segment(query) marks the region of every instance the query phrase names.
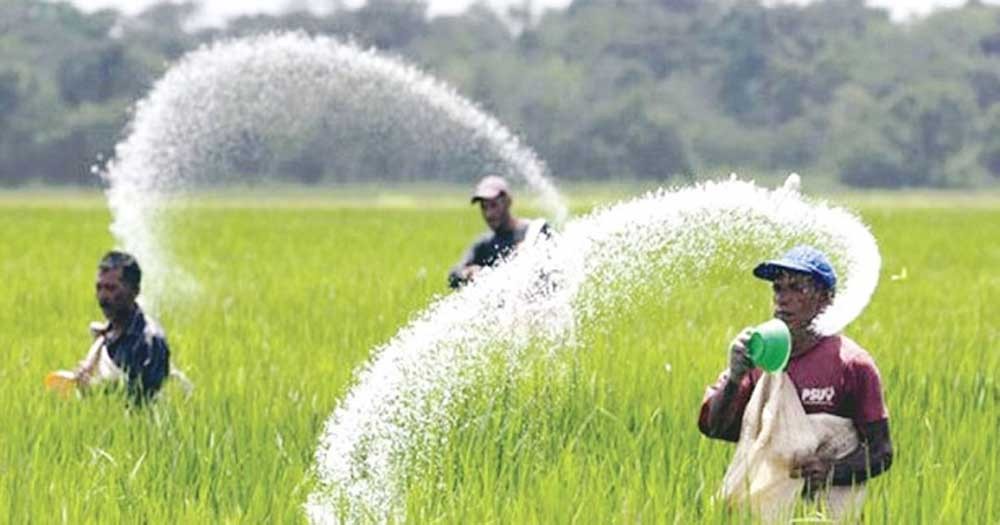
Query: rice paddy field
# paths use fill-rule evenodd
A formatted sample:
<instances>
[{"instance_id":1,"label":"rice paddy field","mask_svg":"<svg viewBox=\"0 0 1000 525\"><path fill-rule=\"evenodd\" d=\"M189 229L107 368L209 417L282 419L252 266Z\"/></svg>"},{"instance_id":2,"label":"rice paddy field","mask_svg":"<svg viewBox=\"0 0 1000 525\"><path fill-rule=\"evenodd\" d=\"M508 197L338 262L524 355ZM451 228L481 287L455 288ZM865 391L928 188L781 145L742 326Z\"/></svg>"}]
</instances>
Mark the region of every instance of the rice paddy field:
<instances>
[{"instance_id":1,"label":"rice paddy field","mask_svg":"<svg viewBox=\"0 0 1000 525\"><path fill-rule=\"evenodd\" d=\"M484 228L476 209L464 205L463 193L380 198L294 193L281 197L207 198L179 211L170 247L201 285L199 293L164 305L157 314L167 331L173 361L196 385L190 397L176 384L168 384L158 404L130 411L116 394L64 400L43 390L42 379L50 370L73 367L89 348L88 323L101 317L92 294L96 262L115 243L108 231L110 216L100 195L39 192L0 193L0 515L0 523L305 523L304 504L316 485L315 455L322 428L369 354L448 290L444 276L471 238ZM746 272L708 272L706 279L675 285L667 297L655 289L627 304L577 350L530 361L522 374L470 395L455 409L457 423L427 466L409 478L401 515L410 523L732 523L747 519L729 514L715 497L734 446L702 437L695 424L703 391L726 364L726 344L740 328L770 317L770 288L751 276ZM872 229L884 259L878 287L866 311L844 331L874 355L883 377L896 454L892 470L870 482L865 523L1000 523L1000 197L929 195L832 198L857 212ZM573 195L574 212L580 214L612 192Z\"/></svg>"}]
</instances>

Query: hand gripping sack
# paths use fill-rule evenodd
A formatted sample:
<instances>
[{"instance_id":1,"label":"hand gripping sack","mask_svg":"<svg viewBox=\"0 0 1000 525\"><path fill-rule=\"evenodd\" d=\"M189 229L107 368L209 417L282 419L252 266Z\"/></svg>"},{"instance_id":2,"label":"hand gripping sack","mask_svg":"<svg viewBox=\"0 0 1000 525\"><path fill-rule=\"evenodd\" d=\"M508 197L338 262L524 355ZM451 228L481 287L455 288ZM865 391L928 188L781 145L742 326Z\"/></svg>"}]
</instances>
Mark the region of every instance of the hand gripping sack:
<instances>
[{"instance_id":1,"label":"hand gripping sack","mask_svg":"<svg viewBox=\"0 0 1000 525\"><path fill-rule=\"evenodd\" d=\"M722 496L731 508L748 508L753 515L765 522L789 521L804 489L804 480L790 477L792 469L797 460L815 455L828 460L840 459L854 451L859 444L857 433L851 420L827 414L806 415L793 383L786 373L764 373L759 381L745 409L739 442L723 481ZM821 509L829 519L842 520L858 519L865 496L864 484L851 487L832 486L814 495Z\"/></svg>"}]
</instances>

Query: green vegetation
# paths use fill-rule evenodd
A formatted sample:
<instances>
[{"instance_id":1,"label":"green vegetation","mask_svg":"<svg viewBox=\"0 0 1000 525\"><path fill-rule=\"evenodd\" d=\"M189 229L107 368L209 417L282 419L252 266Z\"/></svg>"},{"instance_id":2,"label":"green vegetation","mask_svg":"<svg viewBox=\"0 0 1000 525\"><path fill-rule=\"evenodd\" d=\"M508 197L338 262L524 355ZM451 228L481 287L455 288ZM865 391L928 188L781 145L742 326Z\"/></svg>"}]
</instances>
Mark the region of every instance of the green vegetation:
<instances>
[{"instance_id":1,"label":"green vegetation","mask_svg":"<svg viewBox=\"0 0 1000 525\"><path fill-rule=\"evenodd\" d=\"M577 0L567 9L534 16L521 8L500 15L479 4L458 16L425 18L425 5L417 0L370 0L361 8L339 7L324 15L297 12L237 18L223 29L186 29L196 13L192 4L160 3L133 17L107 10L85 15L68 4L35 0L2 0L0 12L0 186L45 182L96 185L90 166L112 156L114 144L124 136L129 107L143 97L171 63L196 46L218 39L287 29L351 39L420 65L499 118L536 150L560 179L611 181L716 178L733 170L746 174L798 171L832 186L970 188L997 186L1000 168L1000 7L973 1L909 24L892 24L885 11L866 7L861 0L816 0L805 6L766 7L752 0L664 0L633 2ZM416 162L406 147L387 152L363 129L361 139L330 148L331 136L305 137L293 147L272 145L266 159L252 167L276 179L309 183L371 180L373 172L394 180L456 179L463 171L447 162Z\"/></svg>"},{"instance_id":2,"label":"green vegetation","mask_svg":"<svg viewBox=\"0 0 1000 525\"><path fill-rule=\"evenodd\" d=\"M310 470L321 427L351 383L352 371L437 295L447 293L444 273L482 223L473 209L327 202L313 196L270 205L267 199L202 203L186 210L173 244L203 286L198 297L160 312L178 364L197 385L189 399L177 385L168 385L163 400L148 410L129 412L114 395L65 402L42 391L44 373L73 366L88 348L87 322L100 316L92 296L94 264L112 241L107 231L108 214L95 196L57 199L18 192L0 197L0 259L6 281L0 303L0 511L0 523L292 523L304 520L300 507L314 485ZM736 330L769 315L769 289L745 274L710 275L709 279L676 287L667 301L652 293L639 297L600 331L590 331L583 349L529 365L522 379L499 378L500 395L475 394L459 408L449 447L435 452L438 461L411 479L406 511L414 523L677 523L729 523L720 504L711 500L734 447L700 437L695 423L702 392L724 364L724 346ZM1000 287L995 268L1000 267L1000 207L995 199L938 197L897 206L888 200L853 201L879 240L884 263L880 285L867 311L846 331L876 356L885 383L898 457L891 471L871 484L866 521L873 523L997 523L1000 519L1000 460L994 440L1000 431L1000 354L995 309Z\"/></svg>"}]
</instances>

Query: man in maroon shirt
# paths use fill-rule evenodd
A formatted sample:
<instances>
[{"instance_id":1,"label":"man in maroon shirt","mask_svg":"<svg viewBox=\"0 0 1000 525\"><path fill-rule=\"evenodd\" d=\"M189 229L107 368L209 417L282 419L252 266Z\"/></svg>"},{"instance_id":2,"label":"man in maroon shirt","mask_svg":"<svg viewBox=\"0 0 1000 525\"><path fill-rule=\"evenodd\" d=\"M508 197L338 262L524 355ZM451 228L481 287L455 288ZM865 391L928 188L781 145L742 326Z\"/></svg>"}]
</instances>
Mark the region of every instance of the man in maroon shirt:
<instances>
[{"instance_id":1,"label":"man in maroon shirt","mask_svg":"<svg viewBox=\"0 0 1000 525\"><path fill-rule=\"evenodd\" d=\"M893 453L889 431L888 414L883 398L880 374L871 356L855 342L840 334L825 336L815 333L812 320L832 302L836 286L836 275L826 256L810 246L797 246L778 259L759 264L753 271L755 276L773 283L774 316L787 324L792 336L791 356L786 371L794 384L806 413L827 413L851 419L858 432L860 445L853 453L833 463L814 457L805 458L794 466L791 476L805 478L807 495L827 485L849 485L860 483L885 471L890 467ZM736 442L739 438L743 414L762 372L754 367L747 354L749 330L745 330L732 341L729 352L729 366L714 385L708 387L700 410L699 428L707 437Z\"/></svg>"}]
</instances>

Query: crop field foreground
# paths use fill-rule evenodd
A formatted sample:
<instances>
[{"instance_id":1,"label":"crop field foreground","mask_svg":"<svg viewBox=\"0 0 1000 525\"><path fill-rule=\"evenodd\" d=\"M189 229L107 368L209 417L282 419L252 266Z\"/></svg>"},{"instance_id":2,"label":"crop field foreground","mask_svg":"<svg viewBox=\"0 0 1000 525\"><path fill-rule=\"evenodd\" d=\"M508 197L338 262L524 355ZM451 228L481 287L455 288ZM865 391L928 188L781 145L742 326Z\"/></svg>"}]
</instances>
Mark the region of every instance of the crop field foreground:
<instances>
[{"instance_id":1,"label":"crop field foreground","mask_svg":"<svg viewBox=\"0 0 1000 525\"><path fill-rule=\"evenodd\" d=\"M48 371L74 367L89 348L88 322L102 318L93 294L96 262L115 243L108 231L110 216L98 194L49 195L39 192L0 195L0 476L0 523L304 523L303 505L316 485L315 454L323 426L370 355L447 290L445 274L483 225L476 209L443 199L341 199L324 206L322 196L303 194L273 199L207 199L174 211L169 248L198 283L198 291L163 304L157 314L168 335L173 363L196 385L190 395L172 381L154 406L130 411L116 393L66 400L43 390L42 379ZM410 523L739 523L715 497L734 446L700 436L695 422L704 390L725 366L728 341L743 327L770 317L770 287L751 276L749 267L742 273L708 272L705 279L643 294L594 331L584 327L580 348L528 362L517 378L494 377L455 408L455 425L427 468L408 479L403 512ZM877 198L842 198L872 228L884 260L879 283L868 309L844 331L872 353L882 373L896 455L891 470L870 483L865 523L1000 523L1000 202L995 198ZM578 214L594 201L574 195Z\"/></svg>"}]
</instances>

